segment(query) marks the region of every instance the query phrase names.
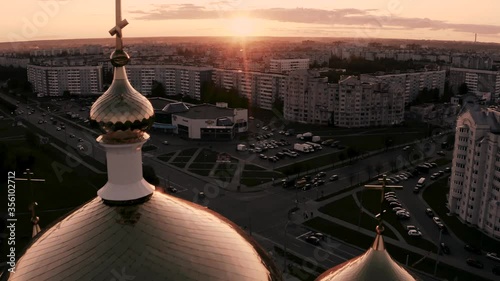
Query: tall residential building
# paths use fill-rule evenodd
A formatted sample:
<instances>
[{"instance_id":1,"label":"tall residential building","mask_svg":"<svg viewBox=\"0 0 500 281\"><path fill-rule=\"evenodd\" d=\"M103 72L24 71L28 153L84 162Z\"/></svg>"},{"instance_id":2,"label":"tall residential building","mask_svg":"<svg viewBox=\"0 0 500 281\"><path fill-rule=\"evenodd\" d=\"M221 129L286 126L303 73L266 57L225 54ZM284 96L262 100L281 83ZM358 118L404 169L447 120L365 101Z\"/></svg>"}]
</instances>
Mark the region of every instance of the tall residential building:
<instances>
[{"instance_id":1,"label":"tall residential building","mask_svg":"<svg viewBox=\"0 0 500 281\"><path fill-rule=\"evenodd\" d=\"M211 80L212 71L211 67L182 66L178 65L130 65L127 69L127 74L133 87L145 95L149 95L152 93L153 81L157 81L163 85L167 95L176 95L180 94L194 98L199 100L201 95L201 87L203 82Z\"/></svg>"},{"instance_id":2,"label":"tall residential building","mask_svg":"<svg viewBox=\"0 0 500 281\"><path fill-rule=\"evenodd\" d=\"M468 86L469 92L473 94L480 95L485 93L489 93L495 98L500 98L500 71L494 71L473 69L461 68L450 68L450 76L449 74L450 85L456 94L460 86L464 83Z\"/></svg>"},{"instance_id":3,"label":"tall residential building","mask_svg":"<svg viewBox=\"0 0 500 281\"><path fill-rule=\"evenodd\" d=\"M472 107L467 109L459 116L457 123L453 158L452 173L450 179L450 187L448 197L448 206L451 213L456 214L462 221L472 224L491 236L500 237L500 112L498 108L486 108Z\"/></svg>"},{"instance_id":4,"label":"tall residential building","mask_svg":"<svg viewBox=\"0 0 500 281\"><path fill-rule=\"evenodd\" d=\"M369 75L362 75L362 80L372 79L370 80L376 82L376 81L390 84L394 87L398 87L404 90L404 100L406 105L414 101L420 92L425 88L430 90L436 88L438 89L440 95L444 94L446 72L444 69L439 71L428 71L407 73L393 74L377 75L373 76Z\"/></svg>"},{"instance_id":5,"label":"tall residential building","mask_svg":"<svg viewBox=\"0 0 500 281\"><path fill-rule=\"evenodd\" d=\"M102 93L102 66L72 66L58 67L48 66L28 65L27 70L28 80L32 85L33 91L39 95L48 96L62 96L65 91L69 91L70 95L96 95Z\"/></svg>"},{"instance_id":6,"label":"tall residential building","mask_svg":"<svg viewBox=\"0 0 500 281\"><path fill-rule=\"evenodd\" d=\"M333 100L334 94L338 89L335 84L330 84L327 77L320 77L318 72L310 70L297 70L289 73L287 77L287 91L284 97L284 118L290 121L311 124L329 124L331 120L333 109Z\"/></svg>"},{"instance_id":7,"label":"tall residential building","mask_svg":"<svg viewBox=\"0 0 500 281\"><path fill-rule=\"evenodd\" d=\"M310 61L309 59L271 59L270 62L270 72L275 73L285 73L294 70L305 69L309 69L309 65Z\"/></svg>"},{"instance_id":8,"label":"tall residential building","mask_svg":"<svg viewBox=\"0 0 500 281\"><path fill-rule=\"evenodd\" d=\"M335 93L334 99L333 122L335 126L352 128L357 127L384 126L392 125L401 123L404 119L404 92L401 88L393 86L389 84L378 82L368 82L356 77L352 76L338 82L338 89Z\"/></svg>"},{"instance_id":9,"label":"tall residential building","mask_svg":"<svg viewBox=\"0 0 500 281\"><path fill-rule=\"evenodd\" d=\"M237 90L239 94L246 97L250 103L263 109L272 110L273 102L278 98L283 99L284 94L286 91L286 75L258 72L254 72L237 70L219 69L214 69L213 76L213 80L215 84L226 89L233 89Z\"/></svg>"}]
</instances>

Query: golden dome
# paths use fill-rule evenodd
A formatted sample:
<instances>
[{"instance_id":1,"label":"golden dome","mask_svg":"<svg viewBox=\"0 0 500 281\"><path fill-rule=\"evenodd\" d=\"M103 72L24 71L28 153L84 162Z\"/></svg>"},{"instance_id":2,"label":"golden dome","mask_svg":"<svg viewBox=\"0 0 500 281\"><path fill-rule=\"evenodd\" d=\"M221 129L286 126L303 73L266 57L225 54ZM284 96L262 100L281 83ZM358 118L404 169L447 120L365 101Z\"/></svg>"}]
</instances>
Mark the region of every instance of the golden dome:
<instances>
[{"instance_id":1,"label":"golden dome","mask_svg":"<svg viewBox=\"0 0 500 281\"><path fill-rule=\"evenodd\" d=\"M374 281L382 280L387 281L415 281L416 279L411 275L400 265L391 258L385 248L381 231L377 230L377 235L373 244L368 251L361 255L343 263L325 272L316 279L316 281L361 281L365 280Z\"/></svg>"},{"instance_id":2,"label":"golden dome","mask_svg":"<svg viewBox=\"0 0 500 281\"><path fill-rule=\"evenodd\" d=\"M113 82L109 88L103 95L98 98L91 108L90 117L92 124L97 124L101 130L105 133L111 134L119 132L123 135L123 132L130 132L126 135L134 136L148 130L152 125L154 121L154 110L149 100L144 96L133 88L127 77L124 65L128 62L129 57L123 50L116 50L111 57L111 63L115 66ZM114 137L124 139L128 136Z\"/></svg>"},{"instance_id":3,"label":"golden dome","mask_svg":"<svg viewBox=\"0 0 500 281\"><path fill-rule=\"evenodd\" d=\"M118 276L128 276L134 280L163 281L197 281L201 280L240 281L268 281L281 280L281 274L265 251L249 236L237 226L222 216L204 207L169 195L155 192L149 201L140 204L125 206L108 206L98 197L85 204L51 227L40 234L27 249L18 262L15 273L10 275L8 280L16 281L27 280L46 281L69 280L120 280Z\"/></svg>"}]
</instances>

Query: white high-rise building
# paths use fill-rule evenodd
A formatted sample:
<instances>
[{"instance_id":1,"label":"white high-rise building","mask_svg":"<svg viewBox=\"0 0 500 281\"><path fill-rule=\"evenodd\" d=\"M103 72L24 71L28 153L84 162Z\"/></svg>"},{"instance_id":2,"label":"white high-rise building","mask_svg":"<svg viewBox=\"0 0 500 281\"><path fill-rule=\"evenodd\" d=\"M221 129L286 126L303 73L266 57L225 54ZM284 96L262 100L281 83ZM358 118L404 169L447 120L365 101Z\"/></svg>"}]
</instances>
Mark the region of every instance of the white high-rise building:
<instances>
[{"instance_id":1,"label":"white high-rise building","mask_svg":"<svg viewBox=\"0 0 500 281\"><path fill-rule=\"evenodd\" d=\"M285 73L294 70L305 69L309 69L309 65L310 61L309 59L271 59L270 62L270 72L275 73Z\"/></svg>"},{"instance_id":2,"label":"white high-rise building","mask_svg":"<svg viewBox=\"0 0 500 281\"><path fill-rule=\"evenodd\" d=\"M237 70L219 69L215 69L212 78L215 84L226 89L233 89L237 90L239 94L247 98L250 103L263 109L271 110L274 102L278 98L283 99L284 94L286 91L286 75L258 72L254 72Z\"/></svg>"},{"instance_id":3,"label":"white high-rise building","mask_svg":"<svg viewBox=\"0 0 500 281\"><path fill-rule=\"evenodd\" d=\"M48 66L28 65L27 69L28 81L32 84L32 88L35 93L45 96L62 96L66 90L72 95L96 95L102 93L102 66L68 66L60 67Z\"/></svg>"},{"instance_id":4,"label":"white high-rise building","mask_svg":"<svg viewBox=\"0 0 500 281\"><path fill-rule=\"evenodd\" d=\"M161 83L164 87L166 95L176 95L180 94L194 98L199 100L201 95L201 87L203 82L211 80L212 68L210 67L180 66L181 65L130 65L127 69L127 74L133 87L145 95L149 95L152 93L153 85L153 80Z\"/></svg>"},{"instance_id":5,"label":"white high-rise building","mask_svg":"<svg viewBox=\"0 0 500 281\"><path fill-rule=\"evenodd\" d=\"M354 128L357 127L386 126L398 124L404 121L404 91L400 88L391 86L390 84L364 81L358 77L352 76L338 82L338 91L336 91L334 101L333 122L334 126Z\"/></svg>"},{"instance_id":6,"label":"white high-rise building","mask_svg":"<svg viewBox=\"0 0 500 281\"><path fill-rule=\"evenodd\" d=\"M490 236L500 237L500 112L498 108L486 108L472 107L467 109L459 116L457 123L453 158L452 173L450 179L450 187L448 197L448 205L450 212L457 215L462 221L472 224Z\"/></svg>"}]
</instances>

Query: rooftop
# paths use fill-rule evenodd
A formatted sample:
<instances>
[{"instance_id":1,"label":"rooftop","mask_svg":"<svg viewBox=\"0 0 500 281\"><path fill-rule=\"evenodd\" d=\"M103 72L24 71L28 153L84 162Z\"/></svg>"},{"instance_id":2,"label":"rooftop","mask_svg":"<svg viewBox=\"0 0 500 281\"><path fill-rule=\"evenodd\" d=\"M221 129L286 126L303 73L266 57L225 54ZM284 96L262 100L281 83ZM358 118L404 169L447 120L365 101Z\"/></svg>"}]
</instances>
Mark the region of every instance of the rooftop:
<instances>
[{"instance_id":1,"label":"rooftop","mask_svg":"<svg viewBox=\"0 0 500 281\"><path fill-rule=\"evenodd\" d=\"M197 105L190 108L188 112L176 113L175 115L187 118L194 119L215 119L221 117L234 116L234 109L218 107L214 105L210 104L203 104L201 105Z\"/></svg>"}]
</instances>

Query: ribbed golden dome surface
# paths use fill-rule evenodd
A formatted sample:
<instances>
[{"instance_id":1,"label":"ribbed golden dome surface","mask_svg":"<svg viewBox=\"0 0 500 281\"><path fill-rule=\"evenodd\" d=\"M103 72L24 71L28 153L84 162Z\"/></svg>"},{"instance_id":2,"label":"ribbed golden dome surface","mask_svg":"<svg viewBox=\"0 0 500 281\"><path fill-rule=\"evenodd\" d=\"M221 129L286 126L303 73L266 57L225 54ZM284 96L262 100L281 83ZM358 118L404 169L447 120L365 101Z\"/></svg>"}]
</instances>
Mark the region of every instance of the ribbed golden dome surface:
<instances>
[{"instance_id":1,"label":"ribbed golden dome surface","mask_svg":"<svg viewBox=\"0 0 500 281\"><path fill-rule=\"evenodd\" d=\"M416 279L411 275L400 265L391 258L385 248L381 234L378 234L373 245L369 250L362 255L354 258L327 271L318 277L315 281L399 281L415 281Z\"/></svg>"},{"instance_id":2,"label":"ribbed golden dome surface","mask_svg":"<svg viewBox=\"0 0 500 281\"><path fill-rule=\"evenodd\" d=\"M97 123L100 129L105 133L121 131L146 131L151 127L154 121L154 110L149 100L133 88L127 78L124 66L115 67L114 79L108 90L103 95L98 98L91 108L90 115L90 119L93 124Z\"/></svg>"},{"instance_id":3,"label":"ribbed golden dome surface","mask_svg":"<svg viewBox=\"0 0 500 281\"><path fill-rule=\"evenodd\" d=\"M113 280L176 281L199 281L203 280L232 281L261 281L282 280L280 274L267 254L256 242L237 226L215 212L190 202L157 192L155 192L149 201L137 205L116 207L103 204L98 197L87 203L44 232L31 244L18 262L15 273L10 275L9 280L16 281L27 280L46 281L69 280L76 281L80 280L105 281Z\"/></svg>"}]
</instances>

